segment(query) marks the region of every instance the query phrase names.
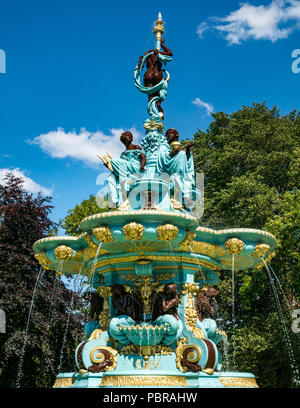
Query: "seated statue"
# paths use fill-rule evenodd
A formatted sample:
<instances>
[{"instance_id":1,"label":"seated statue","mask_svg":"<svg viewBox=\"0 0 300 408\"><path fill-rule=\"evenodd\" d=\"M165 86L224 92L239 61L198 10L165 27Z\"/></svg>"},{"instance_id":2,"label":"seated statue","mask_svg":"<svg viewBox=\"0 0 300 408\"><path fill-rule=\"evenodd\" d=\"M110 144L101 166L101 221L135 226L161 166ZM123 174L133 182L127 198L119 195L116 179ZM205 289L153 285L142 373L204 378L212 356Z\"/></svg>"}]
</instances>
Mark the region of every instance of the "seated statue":
<instances>
[{"instance_id":1,"label":"seated statue","mask_svg":"<svg viewBox=\"0 0 300 408\"><path fill-rule=\"evenodd\" d=\"M119 207L127 201L128 183L128 179L130 175L138 174L145 171L146 157L143 153L141 146L133 144L133 134L129 131L121 133L120 140L124 145L126 149L117 160L106 156L106 160L101 159L103 163L111 172L108 178L108 182L109 192L108 196L110 208Z\"/></svg>"},{"instance_id":2,"label":"seated statue","mask_svg":"<svg viewBox=\"0 0 300 408\"><path fill-rule=\"evenodd\" d=\"M178 143L179 134L176 129L171 128L167 130L166 135L167 143L162 143L159 148L157 160L157 173L166 173L170 176L171 182L171 191L174 195L174 203L176 203L176 209L180 209L184 207L188 210L192 210L191 209L195 200L195 181L193 157L191 152L191 148L195 142L190 141L184 150L182 147L179 141Z\"/></svg>"},{"instance_id":3,"label":"seated statue","mask_svg":"<svg viewBox=\"0 0 300 408\"><path fill-rule=\"evenodd\" d=\"M86 332L87 337L90 337L94 330L99 329L100 329L100 326L98 320L103 307L103 299L98 293L94 292L93 291L90 295L90 320L85 324L84 328L85 334Z\"/></svg>"},{"instance_id":4,"label":"seated statue","mask_svg":"<svg viewBox=\"0 0 300 408\"><path fill-rule=\"evenodd\" d=\"M155 297L153 307L152 318L153 324L162 325L169 323L166 333L162 341L162 344L169 345L175 342L180 336L182 332L183 326L178 314L178 302L177 285L174 283L169 283L164 286L163 292L159 292Z\"/></svg>"},{"instance_id":5,"label":"seated statue","mask_svg":"<svg viewBox=\"0 0 300 408\"><path fill-rule=\"evenodd\" d=\"M224 336L221 331L218 331L216 321L214 320L215 314L215 309L213 305L215 298L218 294L218 290L212 287L209 287L204 289L201 294L195 299L195 303L198 319L200 322L200 327L206 334L207 338L217 344L221 341Z\"/></svg>"},{"instance_id":6,"label":"seated statue","mask_svg":"<svg viewBox=\"0 0 300 408\"><path fill-rule=\"evenodd\" d=\"M125 334L120 331L119 324L126 325L135 325L142 320L142 315L143 311L141 305L142 303L136 293L130 293L129 288L124 285L116 284L112 287L112 305L116 310L116 317L112 318L109 325L109 332L111 336L117 340L122 344L126 345L131 343L130 342Z\"/></svg>"}]
</instances>

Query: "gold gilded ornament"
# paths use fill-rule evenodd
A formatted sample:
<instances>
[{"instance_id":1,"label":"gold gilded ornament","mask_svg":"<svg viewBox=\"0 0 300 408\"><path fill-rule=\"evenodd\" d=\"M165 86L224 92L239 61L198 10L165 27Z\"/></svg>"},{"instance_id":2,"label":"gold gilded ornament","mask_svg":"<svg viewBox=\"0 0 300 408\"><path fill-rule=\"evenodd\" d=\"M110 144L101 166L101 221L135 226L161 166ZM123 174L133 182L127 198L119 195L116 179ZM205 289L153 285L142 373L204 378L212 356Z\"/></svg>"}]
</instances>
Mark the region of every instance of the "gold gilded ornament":
<instances>
[{"instance_id":1,"label":"gold gilded ornament","mask_svg":"<svg viewBox=\"0 0 300 408\"><path fill-rule=\"evenodd\" d=\"M39 253L34 255L35 257L38 261L41 266L43 266L43 268L48 270L52 270L53 269L49 266L51 263L51 262L47 257L45 251L43 251Z\"/></svg>"},{"instance_id":2,"label":"gold gilded ornament","mask_svg":"<svg viewBox=\"0 0 300 408\"><path fill-rule=\"evenodd\" d=\"M187 382L185 376L152 376L148 375L144 376L139 376L123 375L113 376L105 375L99 385L101 387L105 387L112 386L110 387L133 386L163 386L168 387L170 386L187 387Z\"/></svg>"},{"instance_id":3,"label":"gold gilded ornament","mask_svg":"<svg viewBox=\"0 0 300 408\"><path fill-rule=\"evenodd\" d=\"M253 256L256 258L260 258L264 256L270 249L270 246L266 244L258 244L257 246L256 244L255 250L252 255Z\"/></svg>"},{"instance_id":4,"label":"gold gilded ornament","mask_svg":"<svg viewBox=\"0 0 300 408\"><path fill-rule=\"evenodd\" d=\"M135 241L140 240L143 236L144 231L145 227L141 224L135 223L136 222L132 222L122 227L122 229L124 233L126 239Z\"/></svg>"},{"instance_id":5,"label":"gold gilded ornament","mask_svg":"<svg viewBox=\"0 0 300 408\"><path fill-rule=\"evenodd\" d=\"M242 251L245 244L245 243L237 238L231 238L225 242L225 247L230 255L240 255Z\"/></svg>"},{"instance_id":6,"label":"gold gilded ornament","mask_svg":"<svg viewBox=\"0 0 300 408\"><path fill-rule=\"evenodd\" d=\"M98 294L104 298L103 303L103 308L101 313L100 314L98 319L100 327L103 331L107 329L110 322L111 317L110 310L108 302L108 296L112 296L111 287L109 286L103 286L97 289Z\"/></svg>"},{"instance_id":7,"label":"gold gilded ornament","mask_svg":"<svg viewBox=\"0 0 300 408\"><path fill-rule=\"evenodd\" d=\"M180 339L177 343L177 348L175 349L176 357L176 365L178 369L182 372L187 372L188 368L184 366L182 366L182 360L184 351L188 349L192 349L185 357L189 362L193 363L197 363L200 359L201 355L201 351L199 347L195 345L187 344L186 345L187 342L185 338L180 338Z\"/></svg>"},{"instance_id":8,"label":"gold gilded ornament","mask_svg":"<svg viewBox=\"0 0 300 408\"><path fill-rule=\"evenodd\" d=\"M140 276L139 280L141 281L135 284L135 286L139 291L140 295L141 295L144 306L145 314L151 314L152 308L152 304L151 299L153 291L158 287L159 283L157 282L151 282L152 276Z\"/></svg>"},{"instance_id":9,"label":"gold gilded ornament","mask_svg":"<svg viewBox=\"0 0 300 408\"><path fill-rule=\"evenodd\" d=\"M53 386L53 388L59 388L61 387L66 388L64 387L69 387L73 384L75 380L71 377L63 377L61 378L56 378L55 382Z\"/></svg>"},{"instance_id":10,"label":"gold gilded ornament","mask_svg":"<svg viewBox=\"0 0 300 408\"><path fill-rule=\"evenodd\" d=\"M104 355L103 350L108 352L109 354L109 358L112 362L113 364L109 366L106 366L105 370L108 371L113 371L116 367L117 363L118 351L110 347L106 346L101 346L101 345L93 348L90 352L90 358L93 364L99 364L105 361L107 357Z\"/></svg>"},{"instance_id":11,"label":"gold gilded ornament","mask_svg":"<svg viewBox=\"0 0 300 408\"><path fill-rule=\"evenodd\" d=\"M269 262L271 261L273 257L275 257L276 254L275 251L270 251L266 257L265 260L265 262Z\"/></svg>"},{"instance_id":12,"label":"gold gilded ornament","mask_svg":"<svg viewBox=\"0 0 300 408\"><path fill-rule=\"evenodd\" d=\"M188 298L186 303L184 312L185 320L186 325L189 331L196 337L201 339L205 338L205 337L201 329L196 327L197 315L197 313L195 309L193 297L198 295L200 293L200 289L198 285L194 283L185 283L187 284L183 284L183 289L181 292L181 300L182 302L182 297L187 294Z\"/></svg>"},{"instance_id":13,"label":"gold gilded ornament","mask_svg":"<svg viewBox=\"0 0 300 408\"><path fill-rule=\"evenodd\" d=\"M157 227L157 231L159 240L170 241L174 240L178 234L178 227L174 225L170 224L164 224L166 225L161 225Z\"/></svg>"},{"instance_id":14,"label":"gold gilded ornament","mask_svg":"<svg viewBox=\"0 0 300 408\"><path fill-rule=\"evenodd\" d=\"M245 387L258 388L258 386L255 378L239 377L219 377L219 379L220 383L224 385L226 387Z\"/></svg>"},{"instance_id":15,"label":"gold gilded ornament","mask_svg":"<svg viewBox=\"0 0 300 408\"><path fill-rule=\"evenodd\" d=\"M93 340L98 339L103 332L103 330L99 329L95 329L90 336L88 340L89 341Z\"/></svg>"},{"instance_id":16,"label":"gold gilded ornament","mask_svg":"<svg viewBox=\"0 0 300 408\"><path fill-rule=\"evenodd\" d=\"M179 251L185 251L189 252L192 250L190 249L195 237L196 237L196 233L192 231L187 231L185 239L180 243Z\"/></svg>"},{"instance_id":17,"label":"gold gilded ornament","mask_svg":"<svg viewBox=\"0 0 300 408\"><path fill-rule=\"evenodd\" d=\"M110 229L106 226L101 226L93 229L93 234L99 242L106 243L114 241L114 239L112 238Z\"/></svg>"},{"instance_id":18,"label":"gold gilded ornament","mask_svg":"<svg viewBox=\"0 0 300 408\"><path fill-rule=\"evenodd\" d=\"M59 261L68 261L71 257L73 253L73 249L72 248L65 245L61 245L54 249L54 253L56 257Z\"/></svg>"}]
</instances>

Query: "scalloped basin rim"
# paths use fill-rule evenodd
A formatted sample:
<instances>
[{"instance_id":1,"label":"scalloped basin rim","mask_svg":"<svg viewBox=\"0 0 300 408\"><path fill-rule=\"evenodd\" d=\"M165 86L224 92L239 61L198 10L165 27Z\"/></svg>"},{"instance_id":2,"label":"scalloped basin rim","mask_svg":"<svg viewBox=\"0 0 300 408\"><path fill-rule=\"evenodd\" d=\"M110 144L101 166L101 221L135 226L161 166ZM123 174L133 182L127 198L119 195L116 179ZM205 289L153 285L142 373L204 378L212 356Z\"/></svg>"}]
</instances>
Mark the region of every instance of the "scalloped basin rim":
<instances>
[{"instance_id":1,"label":"scalloped basin rim","mask_svg":"<svg viewBox=\"0 0 300 408\"><path fill-rule=\"evenodd\" d=\"M85 218L82 221L79 228L83 231L91 233L94 228L101 225L114 225L126 222L141 221L145 221L145 216L147 217L147 221L152 222L156 222L165 224L167 222L173 223L179 226L195 229L199 225L197 219L190 214L177 211L149 210L130 210L126 211L119 211L99 213Z\"/></svg>"}]
</instances>

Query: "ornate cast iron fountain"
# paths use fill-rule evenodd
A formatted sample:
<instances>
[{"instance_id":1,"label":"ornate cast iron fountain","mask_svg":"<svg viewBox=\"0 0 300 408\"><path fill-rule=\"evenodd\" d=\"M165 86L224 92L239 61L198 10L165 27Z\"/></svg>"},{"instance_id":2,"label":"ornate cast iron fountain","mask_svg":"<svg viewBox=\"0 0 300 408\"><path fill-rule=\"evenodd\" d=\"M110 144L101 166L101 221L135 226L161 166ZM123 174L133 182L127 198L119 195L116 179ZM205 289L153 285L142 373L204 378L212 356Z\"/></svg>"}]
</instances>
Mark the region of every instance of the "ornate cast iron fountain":
<instances>
[{"instance_id":1,"label":"ornate cast iron fountain","mask_svg":"<svg viewBox=\"0 0 300 408\"><path fill-rule=\"evenodd\" d=\"M267 232L253 229L226 229L217 231L199 226L193 211L199 200L201 193L196 187L191 142L183 150L176 129L169 129L164 136L164 114L161 104L165 100L170 76L163 68L163 64L171 61L173 54L166 46L162 36L164 32L163 22L160 15L154 26L157 47L141 56L134 72L134 77L136 88L148 96L148 118L144 121L145 134L141 146L134 145L131 132L125 132L120 136L125 149L120 158L112 158L108 153L101 159L110 172L108 183L111 211L93 215L84 219L80 225L81 235L77 237L66 236L41 239L34 244L35 256L44 267L66 274L80 274L92 277L90 283L99 295L103 297L103 308L97 320L89 322L85 327L88 338L78 345L75 356L78 372L58 374L54 387L119 387L123 386L166 387L257 387L254 376L249 373L223 372L221 355L217 345L226 339L226 334L217 327L210 301L218 293L213 287L219 280L220 270L236 271L262 266L262 258L269 260L274 254L275 238ZM146 70L142 81L142 73L145 66Z\"/></svg>"}]
</instances>

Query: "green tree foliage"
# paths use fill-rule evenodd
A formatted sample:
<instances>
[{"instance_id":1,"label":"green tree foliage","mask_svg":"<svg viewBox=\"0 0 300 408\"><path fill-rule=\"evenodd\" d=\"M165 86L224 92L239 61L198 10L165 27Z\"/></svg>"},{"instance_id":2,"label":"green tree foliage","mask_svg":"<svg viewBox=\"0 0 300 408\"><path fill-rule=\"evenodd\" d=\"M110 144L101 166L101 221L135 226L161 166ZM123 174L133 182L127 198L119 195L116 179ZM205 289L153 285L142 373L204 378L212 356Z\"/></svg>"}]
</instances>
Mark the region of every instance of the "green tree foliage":
<instances>
[{"instance_id":1,"label":"green tree foliage","mask_svg":"<svg viewBox=\"0 0 300 408\"><path fill-rule=\"evenodd\" d=\"M58 366L62 362L61 370L65 369L69 370L74 368L74 353L75 347L82 337L82 327L79 316L74 313L68 314L72 305L74 310L81 305L75 294L67 289L55 272L47 270L41 271L40 266L34 257L32 246L35 241L51 234L55 231L56 225L48 218L51 210L50 198L27 193L22 187L22 180L10 174L6 178L5 183L0 187L0 308L6 312L6 333L0 333L0 387L15 387L20 359L24 345L26 325L35 285L36 289L31 317L29 324L20 384L21 387L52 387L55 376L58 372ZM62 347L64 352L62 361Z\"/></svg>"},{"instance_id":2,"label":"green tree foliage","mask_svg":"<svg viewBox=\"0 0 300 408\"><path fill-rule=\"evenodd\" d=\"M109 210L108 201L103 197L98 198L98 204L95 195L90 195L89 199L83 201L72 209L69 210L66 216L63 220L60 220L59 225L64 228L66 233L70 235L74 235L74 236L78 235L82 232L79 227L82 220L86 217L99 213L104 212Z\"/></svg>"},{"instance_id":3,"label":"green tree foliage","mask_svg":"<svg viewBox=\"0 0 300 408\"><path fill-rule=\"evenodd\" d=\"M300 221L299 198L300 154L300 113L295 111L285 116L281 116L277 107L270 109L263 103L245 107L231 114L220 112L213 115L213 120L206 132L198 130L194 136L194 156L197 172L204 171L205 181L205 209L201 224L214 228L235 227L247 227L261 229L271 232L278 240L278 247L271 265L279 280L273 276L279 296L286 326L296 362L300 367L300 355L298 335L291 331L291 310L300 307L299 232ZM236 272L235 304L236 322L234 330L231 320L232 295L231 290L231 273L223 271L218 287L219 291L219 314L223 320L224 327L231 336L229 362L242 370L251 371L257 376L260 387L291 387L293 374L288 356L282 321L278 312L267 273L264 268Z\"/></svg>"}]
</instances>

